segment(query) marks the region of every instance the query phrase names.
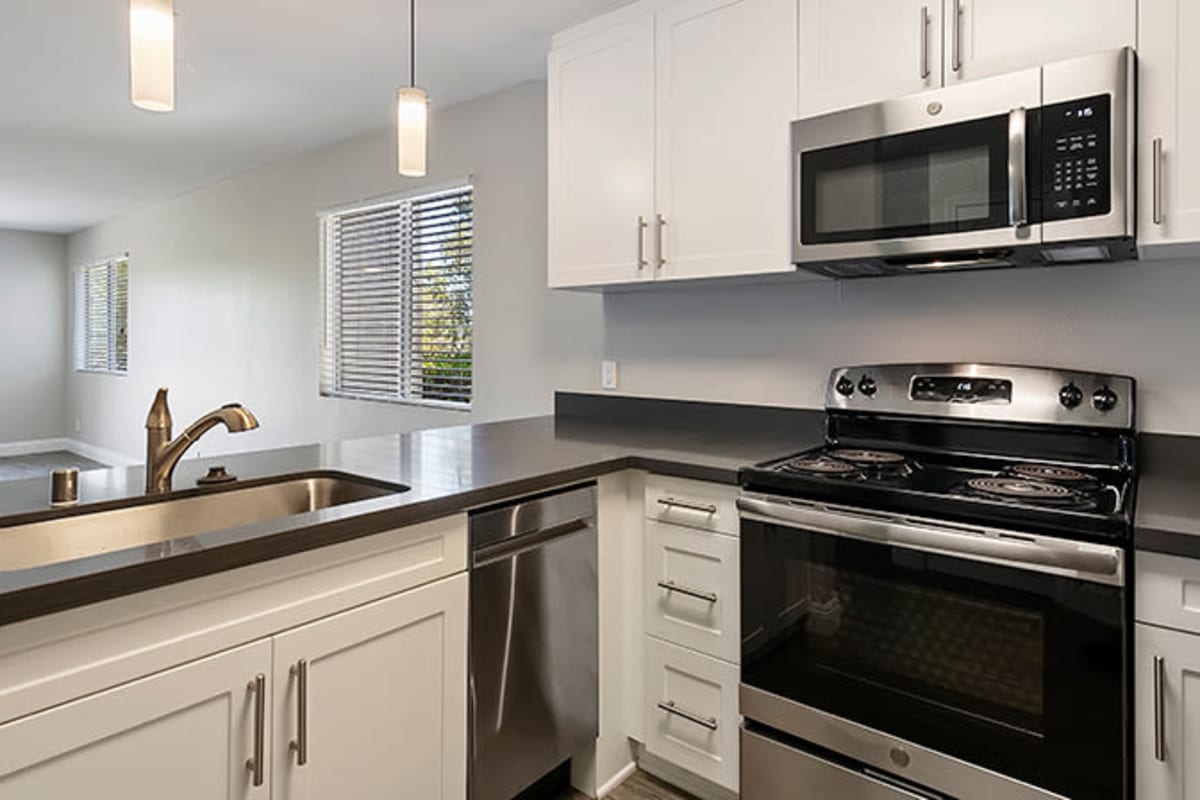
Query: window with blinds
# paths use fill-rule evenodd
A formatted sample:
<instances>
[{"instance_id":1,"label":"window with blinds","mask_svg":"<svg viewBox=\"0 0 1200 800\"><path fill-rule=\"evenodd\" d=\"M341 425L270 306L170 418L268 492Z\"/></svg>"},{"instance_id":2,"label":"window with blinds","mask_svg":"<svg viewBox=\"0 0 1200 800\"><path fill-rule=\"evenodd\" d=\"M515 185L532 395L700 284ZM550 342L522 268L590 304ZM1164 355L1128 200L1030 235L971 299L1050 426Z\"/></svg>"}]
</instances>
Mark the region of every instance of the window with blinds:
<instances>
[{"instance_id":1,"label":"window with blinds","mask_svg":"<svg viewBox=\"0 0 1200 800\"><path fill-rule=\"evenodd\" d=\"M128 259L121 257L79 268L75 275L75 364L77 370L119 373L126 373L128 369Z\"/></svg>"},{"instance_id":2,"label":"window with blinds","mask_svg":"<svg viewBox=\"0 0 1200 800\"><path fill-rule=\"evenodd\" d=\"M321 394L338 397L466 408L472 400L472 316L473 187L461 186L447 190L378 203L325 215L322 220L324 249L324 329L321 376Z\"/></svg>"}]
</instances>

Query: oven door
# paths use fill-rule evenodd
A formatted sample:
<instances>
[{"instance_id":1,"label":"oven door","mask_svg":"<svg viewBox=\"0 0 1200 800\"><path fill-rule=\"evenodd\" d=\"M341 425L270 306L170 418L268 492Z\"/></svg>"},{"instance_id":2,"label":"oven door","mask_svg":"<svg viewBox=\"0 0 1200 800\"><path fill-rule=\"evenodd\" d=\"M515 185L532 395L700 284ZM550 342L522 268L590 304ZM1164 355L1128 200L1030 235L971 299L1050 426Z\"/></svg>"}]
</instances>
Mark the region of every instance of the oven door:
<instances>
[{"instance_id":1,"label":"oven door","mask_svg":"<svg viewBox=\"0 0 1200 800\"><path fill-rule=\"evenodd\" d=\"M876 732L915 745L911 763L888 763L886 746L879 767L957 798L991 797L972 785L970 765L1020 781L1075 800L1117 800L1125 795L1126 650L1124 552L1117 548L865 514L852 510L759 496L741 499L742 683L746 688L790 701L823 724L763 722L829 750L855 749L847 729ZM870 749L841 755L869 761Z\"/></svg>"},{"instance_id":2,"label":"oven door","mask_svg":"<svg viewBox=\"0 0 1200 800\"><path fill-rule=\"evenodd\" d=\"M1020 248L1040 243L1039 209L1032 204L1041 196L1030 185L1038 180L1037 110L1041 102L1040 70L1035 69L794 122L792 127L793 167L793 260L799 264L860 260L907 270L1014 263Z\"/></svg>"}]
</instances>

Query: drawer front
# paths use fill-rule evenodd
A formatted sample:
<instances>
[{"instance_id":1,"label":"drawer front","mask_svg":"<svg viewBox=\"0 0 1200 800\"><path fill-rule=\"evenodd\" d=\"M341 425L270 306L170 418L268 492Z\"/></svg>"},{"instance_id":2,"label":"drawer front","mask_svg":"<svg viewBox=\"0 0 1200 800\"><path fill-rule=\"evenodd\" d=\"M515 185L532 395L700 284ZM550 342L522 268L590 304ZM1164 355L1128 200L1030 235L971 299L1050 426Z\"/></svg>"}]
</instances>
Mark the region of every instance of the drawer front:
<instances>
[{"instance_id":1,"label":"drawer front","mask_svg":"<svg viewBox=\"0 0 1200 800\"><path fill-rule=\"evenodd\" d=\"M1135 618L1140 621L1200 634L1200 560L1147 552L1136 552Z\"/></svg>"},{"instance_id":2,"label":"drawer front","mask_svg":"<svg viewBox=\"0 0 1200 800\"><path fill-rule=\"evenodd\" d=\"M821 798L869 798L873 800L921 800L926 795L919 795L860 772L853 771L744 729L741 733L741 755L744 776L741 789L741 800L779 800L781 787L802 788L804 797Z\"/></svg>"},{"instance_id":3,"label":"drawer front","mask_svg":"<svg viewBox=\"0 0 1200 800\"><path fill-rule=\"evenodd\" d=\"M644 547L645 581L645 624L647 632L665 640L691 648L736 664L740 663L739 570L739 539L726 535L652 521L647 521Z\"/></svg>"},{"instance_id":4,"label":"drawer front","mask_svg":"<svg viewBox=\"0 0 1200 800\"><path fill-rule=\"evenodd\" d=\"M736 487L657 475L650 475L647 479L645 497L646 515L648 519L689 527L722 532L736 536L738 532L738 515L736 505L738 491Z\"/></svg>"},{"instance_id":5,"label":"drawer front","mask_svg":"<svg viewBox=\"0 0 1200 800\"><path fill-rule=\"evenodd\" d=\"M646 636L645 747L654 755L733 791L738 791L738 731L740 722L737 703L739 671L737 666Z\"/></svg>"}]
</instances>

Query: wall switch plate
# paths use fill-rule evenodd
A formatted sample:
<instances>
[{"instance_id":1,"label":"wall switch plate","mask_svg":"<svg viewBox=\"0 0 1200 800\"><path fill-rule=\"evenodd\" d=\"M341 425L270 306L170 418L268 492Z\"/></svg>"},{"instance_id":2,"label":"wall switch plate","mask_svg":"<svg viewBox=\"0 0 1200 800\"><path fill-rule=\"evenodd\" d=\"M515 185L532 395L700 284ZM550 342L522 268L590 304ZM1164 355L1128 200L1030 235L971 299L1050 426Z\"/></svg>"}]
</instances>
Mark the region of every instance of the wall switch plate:
<instances>
[{"instance_id":1,"label":"wall switch plate","mask_svg":"<svg viewBox=\"0 0 1200 800\"><path fill-rule=\"evenodd\" d=\"M602 360L601 367L601 385L603 389L610 390L614 390L618 388L618 363L614 360Z\"/></svg>"}]
</instances>

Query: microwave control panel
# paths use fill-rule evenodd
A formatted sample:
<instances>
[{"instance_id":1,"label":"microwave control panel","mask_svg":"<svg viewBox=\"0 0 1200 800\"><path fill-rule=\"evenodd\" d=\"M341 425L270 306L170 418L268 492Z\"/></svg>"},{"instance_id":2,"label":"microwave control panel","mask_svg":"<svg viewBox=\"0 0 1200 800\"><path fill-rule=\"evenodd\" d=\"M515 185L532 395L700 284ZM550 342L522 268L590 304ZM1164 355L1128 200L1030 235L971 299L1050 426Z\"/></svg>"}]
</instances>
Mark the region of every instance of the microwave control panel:
<instances>
[{"instance_id":1,"label":"microwave control panel","mask_svg":"<svg viewBox=\"0 0 1200 800\"><path fill-rule=\"evenodd\" d=\"M1111 99L1108 94L1043 107L1041 115L1042 156L1043 220L1049 221L1070 219L1108 214L1111 209L1112 156L1111 151Z\"/></svg>"}]
</instances>

